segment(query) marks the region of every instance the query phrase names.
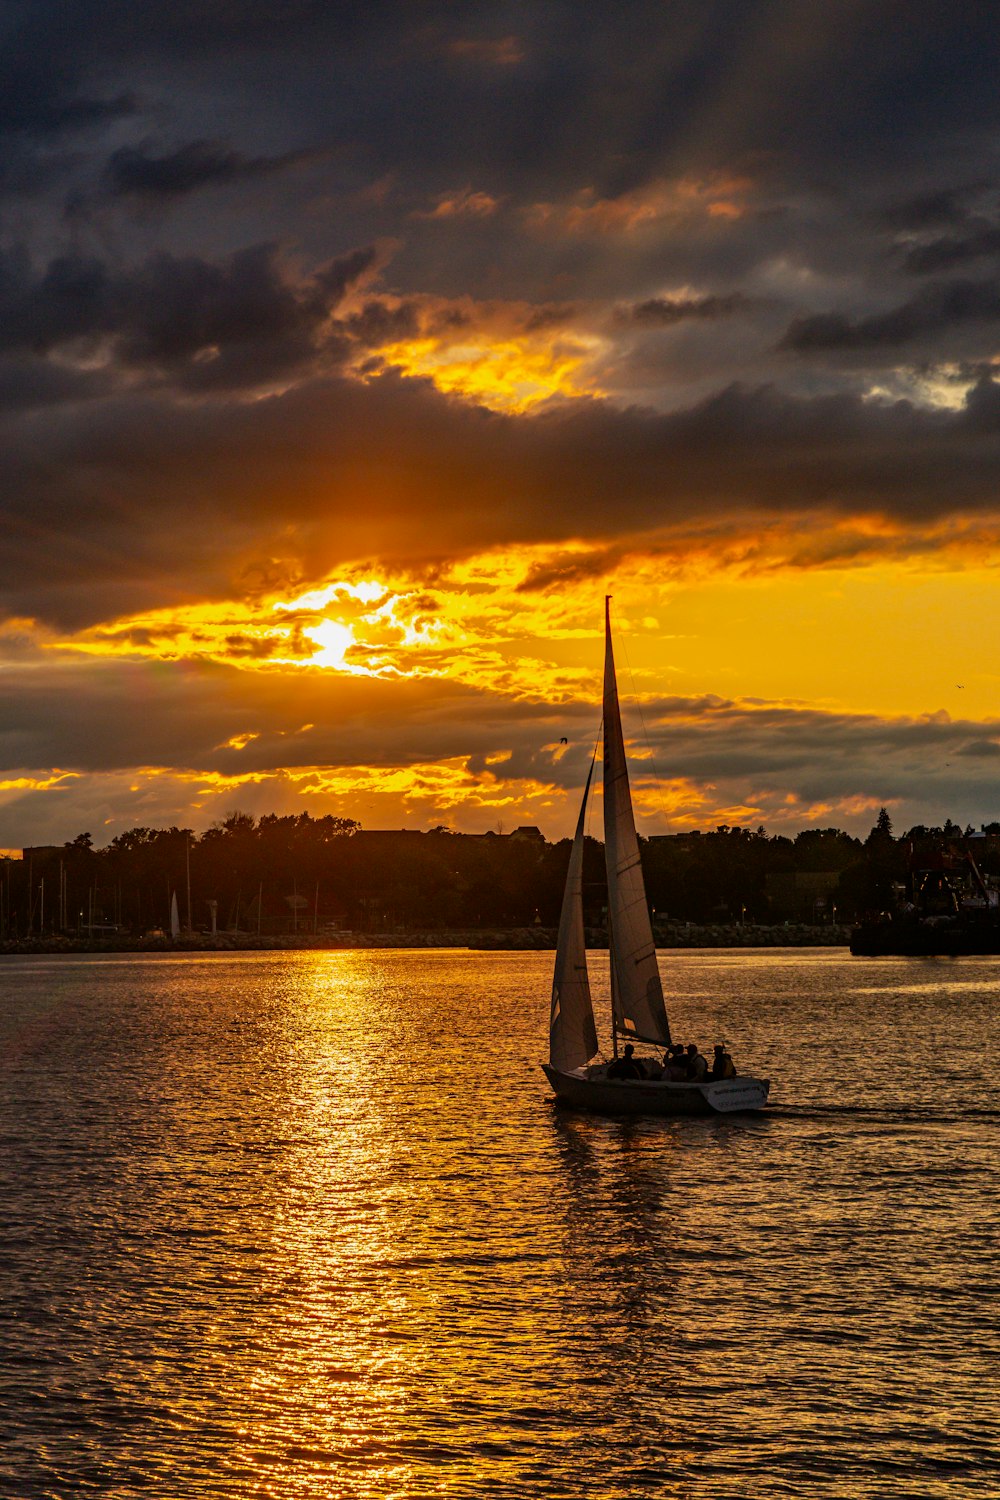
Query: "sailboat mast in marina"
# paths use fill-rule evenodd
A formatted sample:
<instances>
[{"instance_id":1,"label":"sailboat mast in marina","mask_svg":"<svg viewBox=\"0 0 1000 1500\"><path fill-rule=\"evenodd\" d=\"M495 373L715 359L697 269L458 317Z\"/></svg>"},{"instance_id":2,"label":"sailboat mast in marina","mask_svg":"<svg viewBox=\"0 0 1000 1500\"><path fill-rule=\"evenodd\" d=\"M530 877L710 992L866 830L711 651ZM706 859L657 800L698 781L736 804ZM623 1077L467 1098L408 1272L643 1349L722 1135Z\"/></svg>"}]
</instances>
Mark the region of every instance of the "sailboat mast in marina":
<instances>
[{"instance_id":1,"label":"sailboat mast in marina","mask_svg":"<svg viewBox=\"0 0 1000 1500\"><path fill-rule=\"evenodd\" d=\"M769 1081L747 1076L696 1082L666 1080L659 1057L638 1064L642 1077L608 1076L608 1064L592 1061L599 1050L586 957L582 879L586 813L594 768L590 767L570 856L558 935L551 1004L549 1061L543 1068L560 1101L605 1113L685 1114L757 1109L766 1105ZM665 1050L671 1039L641 865L625 752L610 623L610 599L605 600L605 661L603 703L603 765L604 823L613 1057L617 1060L619 1038Z\"/></svg>"}]
</instances>

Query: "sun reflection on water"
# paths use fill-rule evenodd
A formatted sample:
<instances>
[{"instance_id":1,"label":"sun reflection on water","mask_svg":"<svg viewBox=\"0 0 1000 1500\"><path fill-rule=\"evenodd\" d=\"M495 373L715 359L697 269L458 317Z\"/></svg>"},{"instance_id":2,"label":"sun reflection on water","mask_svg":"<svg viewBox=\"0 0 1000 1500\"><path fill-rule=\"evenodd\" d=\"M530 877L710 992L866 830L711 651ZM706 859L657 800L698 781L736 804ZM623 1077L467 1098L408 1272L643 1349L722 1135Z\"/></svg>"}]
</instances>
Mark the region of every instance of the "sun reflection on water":
<instances>
[{"instance_id":1,"label":"sun reflection on water","mask_svg":"<svg viewBox=\"0 0 1000 1500\"><path fill-rule=\"evenodd\" d=\"M12 1106L0 1156L7 1297L1 1312L17 1378L1 1391L20 1438L0 1454L0 1493L147 1495L372 1500L429 1496L633 1496L909 1497L980 1493L998 1457L989 1435L995 1329L983 1303L997 1230L993 1125L957 1106L988 1031L993 975L965 965L958 1000L915 990L911 970L898 972L899 1007L885 1003L895 971L830 955L671 955L671 1016L679 1036L740 1036L739 1057L777 1077L777 1108L760 1121L607 1121L553 1111L537 1064L545 1036L549 955L371 952L12 964L17 1011L3 1012L3 1082ZM867 1049L863 1098L844 1070L844 1026ZM956 1076L925 1072L946 1016ZM905 1090L893 1065L905 1029L913 1068ZM595 963L600 1027L606 1032L606 960Z\"/></svg>"}]
</instances>

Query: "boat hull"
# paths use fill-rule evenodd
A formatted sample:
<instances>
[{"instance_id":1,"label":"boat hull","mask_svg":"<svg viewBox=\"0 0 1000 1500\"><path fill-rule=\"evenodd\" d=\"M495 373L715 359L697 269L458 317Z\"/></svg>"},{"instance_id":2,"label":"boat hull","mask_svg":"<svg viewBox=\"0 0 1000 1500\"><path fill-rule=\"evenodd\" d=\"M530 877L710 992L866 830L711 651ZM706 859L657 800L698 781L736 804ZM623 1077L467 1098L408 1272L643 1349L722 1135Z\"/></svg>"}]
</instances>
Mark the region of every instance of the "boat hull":
<instances>
[{"instance_id":1,"label":"boat hull","mask_svg":"<svg viewBox=\"0 0 1000 1500\"><path fill-rule=\"evenodd\" d=\"M942 956L983 956L1000 954L1000 923L992 922L964 923L901 922L864 923L852 931L850 945L851 955L866 957L896 956L917 957Z\"/></svg>"},{"instance_id":2,"label":"boat hull","mask_svg":"<svg viewBox=\"0 0 1000 1500\"><path fill-rule=\"evenodd\" d=\"M654 1080L615 1079L589 1076L585 1070L565 1073L543 1063L543 1069L560 1103L604 1115L636 1115L685 1116L756 1111L766 1107L770 1080L746 1076L703 1083L677 1083Z\"/></svg>"}]
</instances>

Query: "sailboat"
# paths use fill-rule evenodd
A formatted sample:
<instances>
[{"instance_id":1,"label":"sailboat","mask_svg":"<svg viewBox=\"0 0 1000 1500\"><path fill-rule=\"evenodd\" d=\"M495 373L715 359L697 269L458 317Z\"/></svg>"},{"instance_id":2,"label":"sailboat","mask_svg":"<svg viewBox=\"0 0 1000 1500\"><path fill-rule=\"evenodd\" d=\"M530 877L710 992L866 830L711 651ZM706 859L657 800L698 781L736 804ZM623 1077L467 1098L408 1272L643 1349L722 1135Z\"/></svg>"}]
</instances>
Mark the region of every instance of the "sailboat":
<instances>
[{"instance_id":1,"label":"sailboat","mask_svg":"<svg viewBox=\"0 0 1000 1500\"><path fill-rule=\"evenodd\" d=\"M542 1067L559 1101L604 1114L688 1115L758 1110L766 1105L770 1085L767 1079L743 1075L725 1079L676 1082L657 1077L631 1078L608 1076L608 1063L594 1060L598 1046L587 964L583 908L583 858L586 813L594 766L590 766L570 857L558 934L551 1003L549 1062ZM618 1058L618 1039L665 1049L672 1043L643 880L629 784L611 635L610 598L605 601L605 661L603 703L603 767L605 854L608 890L608 925L614 1059ZM658 1058L649 1073L660 1070Z\"/></svg>"}]
</instances>

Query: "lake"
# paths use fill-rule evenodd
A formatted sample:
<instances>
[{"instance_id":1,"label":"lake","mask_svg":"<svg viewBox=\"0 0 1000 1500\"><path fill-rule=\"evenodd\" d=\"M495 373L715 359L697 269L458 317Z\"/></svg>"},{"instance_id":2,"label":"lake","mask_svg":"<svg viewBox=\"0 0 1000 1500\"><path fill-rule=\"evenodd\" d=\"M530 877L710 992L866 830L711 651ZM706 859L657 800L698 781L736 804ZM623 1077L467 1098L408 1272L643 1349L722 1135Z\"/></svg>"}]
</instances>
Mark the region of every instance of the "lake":
<instances>
[{"instance_id":1,"label":"lake","mask_svg":"<svg viewBox=\"0 0 1000 1500\"><path fill-rule=\"evenodd\" d=\"M602 1497L956 1497L1000 1494L997 1395L998 1097L993 1073L1000 960L863 960L830 950L683 951L660 954L674 1038L729 1045L739 1068L771 1075L772 1107L760 1117L612 1121L555 1110L543 1075L551 954L420 951L4 958L0 963L0 1349L0 1493L5 1498L284 1497ZM608 1038L606 954L593 954L600 1034Z\"/></svg>"}]
</instances>

